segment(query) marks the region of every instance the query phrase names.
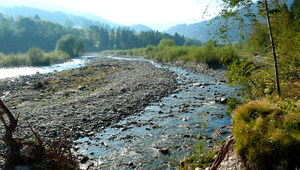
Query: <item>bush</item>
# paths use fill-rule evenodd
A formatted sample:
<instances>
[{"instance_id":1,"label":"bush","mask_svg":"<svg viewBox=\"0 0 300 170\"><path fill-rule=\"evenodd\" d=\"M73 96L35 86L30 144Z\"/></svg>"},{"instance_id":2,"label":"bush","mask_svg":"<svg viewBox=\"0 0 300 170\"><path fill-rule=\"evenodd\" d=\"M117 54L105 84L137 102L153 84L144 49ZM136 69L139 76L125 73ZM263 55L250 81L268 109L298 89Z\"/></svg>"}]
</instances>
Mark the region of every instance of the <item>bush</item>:
<instances>
[{"instance_id":1,"label":"bush","mask_svg":"<svg viewBox=\"0 0 300 170\"><path fill-rule=\"evenodd\" d=\"M162 39L158 45L158 46L162 47L169 46L176 46L176 45L175 41L168 39Z\"/></svg>"},{"instance_id":2,"label":"bush","mask_svg":"<svg viewBox=\"0 0 300 170\"><path fill-rule=\"evenodd\" d=\"M8 56L4 56L2 59L3 65L6 66L16 66L27 65L29 62L28 55L24 54L11 54L13 53L9 54Z\"/></svg>"},{"instance_id":3,"label":"bush","mask_svg":"<svg viewBox=\"0 0 300 170\"><path fill-rule=\"evenodd\" d=\"M233 125L234 123L233 133L235 137L236 144L235 145L235 151L241 156L244 161L245 165L248 169L273 169L277 166L283 164L287 165L286 169L295 169L296 167L300 167L299 156L300 158L300 109L295 105L287 101L279 101L274 103L267 99L261 99L259 100L252 101L237 108L233 115Z\"/></svg>"},{"instance_id":4,"label":"bush","mask_svg":"<svg viewBox=\"0 0 300 170\"><path fill-rule=\"evenodd\" d=\"M56 46L56 51L62 51L66 53L71 56L72 56L76 55L74 54L75 50L75 44L76 40L74 36L75 35L69 34L67 35L65 35L58 40ZM79 45L80 47L80 42L77 42L78 46L78 53L80 50Z\"/></svg>"},{"instance_id":5,"label":"bush","mask_svg":"<svg viewBox=\"0 0 300 170\"><path fill-rule=\"evenodd\" d=\"M45 66L50 65L50 58L44 58L43 51L41 49L37 48L30 48L28 52L29 59L32 66Z\"/></svg>"},{"instance_id":6,"label":"bush","mask_svg":"<svg viewBox=\"0 0 300 170\"><path fill-rule=\"evenodd\" d=\"M70 56L66 53L62 51L52 51L54 52L46 53L44 55L45 58L49 58L50 60L50 62L51 64L60 62L65 61L70 59Z\"/></svg>"},{"instance_id":7,"label":"bush","mask_svg":"<svg viewBox=\"0 0 300 170\"><path fill-rule=\"evenodd\" d=\"M194 147L193 150L193 154L188 161L189 166L193 169L194 169L197 167L206 167L208 164L213 162L214 161L213 158L216 154L217 152L213 149L208 149L206 145L206 140L202 140L198 142L197 142Z\"/></svg>"},{"instance_id":8,"label":"bush","mask_svg":"<svg viewBox=\"0 0 300 170\"><path fill-rule=\"evenodd\" d=\"M214 41L210 41L204 44L205 45L200 47L198 46L176 46L173 40L162 39L158 46L149 45L145 48L137 48L130 50L121 50L103 51L103 53L109 53L122 55L139 56L144 55L145 58L161 61L167 62L173 60L180 60L184 62L184 63L189 61L194 62L200 62L207 63L210 67L217 68L222 66L222 62L228 64L236 60L238 60L239 56L233 48L232 46L227 46L223 48L217 47L216 42Z\"/></svg>"}]
</instances>

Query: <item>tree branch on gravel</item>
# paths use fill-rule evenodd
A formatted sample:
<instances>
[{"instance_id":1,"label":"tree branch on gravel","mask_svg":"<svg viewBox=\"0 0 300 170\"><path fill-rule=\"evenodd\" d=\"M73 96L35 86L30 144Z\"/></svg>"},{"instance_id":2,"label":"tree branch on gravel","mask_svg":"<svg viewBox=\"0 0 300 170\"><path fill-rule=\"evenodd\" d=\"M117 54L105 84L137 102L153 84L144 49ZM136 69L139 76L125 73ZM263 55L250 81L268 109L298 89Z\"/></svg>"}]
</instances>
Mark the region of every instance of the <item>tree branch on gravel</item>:
<instances>
[{"instance_id":1,"label":"tree branch on gravel","mask_svg":"<svg viewBox=\"0 0 300 170\"><path fill-rule=\"evenodd\" d=\"M230 135L227 140L220 148L218 153L217 158L214 162L210 168L210 170L216 170L219 166L228 152L229 150L229 148L234 141L234 136L232 135Z\"/></svg>"},{"instance_id":2,"label":"tree branch on gravel","mask_svg":"<svg viewBox=\"0 0 300 170\"><path fill-rule=\"evenodd\" d=\"M31 130L39 142L32 140L25 141L13 138L13 132L16 130L20 113L19 113L17 118L15 118L9 109L8 109L0 98L0 119L5 126L6 132L2 140L7 144L9 148L9 152L7 155L1 154L0 155L6 159L5 161L4 170L13 170L17 167L21 165L26 166L30 169L34 170L41 169L50 170L54 169L79 170L79 164L74 158L71 153L71 149L70 140L68 139L69 135L62 132L63 136L57 140L55 138L52 142L49 147L43 146L43 142L40 136L34 131L32 127L27 120L26 120ZM5 113L9 121L9 125L7 122L7 119L4 117Z\"/></svg>"}]
</instances>

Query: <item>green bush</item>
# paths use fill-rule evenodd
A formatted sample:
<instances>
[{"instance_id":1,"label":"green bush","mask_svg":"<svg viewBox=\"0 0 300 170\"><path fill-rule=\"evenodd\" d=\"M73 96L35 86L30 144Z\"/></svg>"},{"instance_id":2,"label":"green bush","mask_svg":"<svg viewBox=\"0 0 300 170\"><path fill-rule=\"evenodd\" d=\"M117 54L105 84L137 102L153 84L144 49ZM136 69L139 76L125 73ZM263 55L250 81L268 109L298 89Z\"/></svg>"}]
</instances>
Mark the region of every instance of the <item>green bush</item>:
<instances>
[{"instance_id":1,"label":"green bush","mask_svg":"<svg viewBox=\"0 0 300 170\"><path fill-rule=\"evenodd\" d=\"M174 40L169 40L163 39L158 46L149 45L145 48L137 48L130 50L121 50L103 51L103 53L107 53L123 55L138 56L144 56L145 58L157 60L166 62L174 60L180 60L184 62L184 63L189 61L192 62L202 62L206 63L211 67L216 68L221 67L223 63L226 64L233 62L234 60L238 60L239 56L232 46L229 45L225 47L221 48L217 46L215 41L210 41L206 43L202 46L176 46Z\"/></svg>"},{"instance_id":2,"label":"green bush","mask_svg":"<svg viewBox=\"0 0 300 170\"><path fill-rule=\"evenodd\" d=\"M41 49L37 48L30 48L28 52L29 59L32 66L45 66L50 65L50 58L44 58L43 52L44 53Z\"/></svg>"},{"instance_id":3,"label":"green bush","mask_svg":"<svg viewBox=\"0 0 300 170\"><path fill-rule=\"evenodd\" d=\"M172 46L176 46L176 44L174 40L166 39L162 39L158 45L159 47Z\"/></svg>"},{"instance_id":4,"label":"green bush","mask_svg":"<svg viewBox=\"0 0 300 170\"><path fill-rule=\"evenodd\" d=\"M76 49L75 50L75 46L76 38L71 34L67 34L69 35L65 35L58 40L56 46L56 51L62 51L66 53L71 56L73 56L76 54L74 53ZM77 42L77 45L80 46L80 42ZM78 52L80 51L78 46Z\"/></svg>"},{"instance_id":5,"label":"green bush","mask_svg":"<svg viewBox=\"0 0 300 170\"><path fill-rule=\"evenodd\" d=\"M3 65L6 66L15 66L28 65L29 61L28 55L24 54L11 54L13 53L9 54L8 56L4 56L2 59Z\"/></svg>"},{"instance_id":6,"label":"green bush","mask_svg":"<svg viewBox=\"0 0 300 170\"><path fill-rule=\"evenodd\" d=\"M62 51L52 51L54 52L46 53L44 55L45 58L49 58L50 60L50 62L51 64L60 62L65 61L70 59L70 56L66 53Z\"/></svg>"},{"instance_id":7,"label":"green bush","mask_svg":"<svg viewBox=\"0 0 300 170\"><path fill-rule=\"evenodd\" d=\"M233 115L233 133L235 137L235 150L240 156L248 169L276 169L276 167L284 164L287 165L286 169L294 169L300 166L299 157L300 159L300 113L299 104L298 106L287 101L280 101L273 103L274 102L267 99L262 99L258 100L252 101L237 108Z\"/></svg>"},{"instance_id":8,"label":"green bush","mask_svg":"<svg viewBox=\"0 0 300 170\"><path fill-rule=\"evenodd\" d=\"M214 161L213 158L217 153L214 149L208 149L206 145L206 140L202 140L200 141L199 141L195 144L193 150L192 148L192 153L193 153L189 159L188 159L187 163L190 168L194 169L197 167L201 167L205 168L206 166ZM182 167L180 167L183 169L186 169Z\"/></svg>"}]
</instances>

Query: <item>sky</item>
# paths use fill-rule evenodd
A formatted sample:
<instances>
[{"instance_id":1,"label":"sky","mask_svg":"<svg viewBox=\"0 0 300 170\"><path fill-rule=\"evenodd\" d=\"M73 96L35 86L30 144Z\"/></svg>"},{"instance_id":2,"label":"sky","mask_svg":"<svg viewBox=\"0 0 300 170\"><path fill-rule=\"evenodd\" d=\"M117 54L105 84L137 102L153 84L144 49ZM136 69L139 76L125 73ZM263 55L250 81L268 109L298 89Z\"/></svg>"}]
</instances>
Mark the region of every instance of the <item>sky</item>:
<instances>
[{"instance_id":1,"label":"sky","mask_svg":"<svg viewBox=\"0 0 300 170\"><path fill-rule=\"evenodd\" d=\"M197 21L199 22L206 19L211 19L209 18L202 19L203 12L211 0L144 0L76 0L11 0L0 0L0 4L9 6L14 5L22 6L20 5L35 7L43 5L46 9L48 4L57 5L69 8L83 12L90 12L96 14L101 17L109 20L116 23L130 23L135 24L149 22L161 23L161 24L179 21L188 21L190 18L190 22ZM215 5L211 5L209 12L212 14L217 11Z\"/></svg>"}]
</instances>

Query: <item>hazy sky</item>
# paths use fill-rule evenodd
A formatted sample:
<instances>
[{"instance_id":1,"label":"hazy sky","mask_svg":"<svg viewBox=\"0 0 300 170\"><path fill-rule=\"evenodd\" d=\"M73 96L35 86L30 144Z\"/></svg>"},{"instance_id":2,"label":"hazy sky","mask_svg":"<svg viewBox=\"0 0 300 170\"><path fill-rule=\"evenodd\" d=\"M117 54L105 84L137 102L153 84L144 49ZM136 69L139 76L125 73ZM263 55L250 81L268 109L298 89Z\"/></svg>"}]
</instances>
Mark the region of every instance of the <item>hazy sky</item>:
<instances>
[{"instance_id":1,"label":"hazy sky","mask_svg":"<svg viewBox=\"0 0 300 170\"><path fill-rule=\"evenodd\" d=\"M61 6L84 12L90 12L109 20L113 22L126 22L137 23L142 21L145 22L151 22L164 23L178 21L185 21L191 18L202 20L202 14L208 4L212 0L146 0L148 1L142 0L0 0L0 4L7 5L15 4L16 5L36 6L38 4L44 4L43 2L47 3ZM210 13L213 13L216 8L213 4L210 8Z\"/></svg>"}]
</instances>

